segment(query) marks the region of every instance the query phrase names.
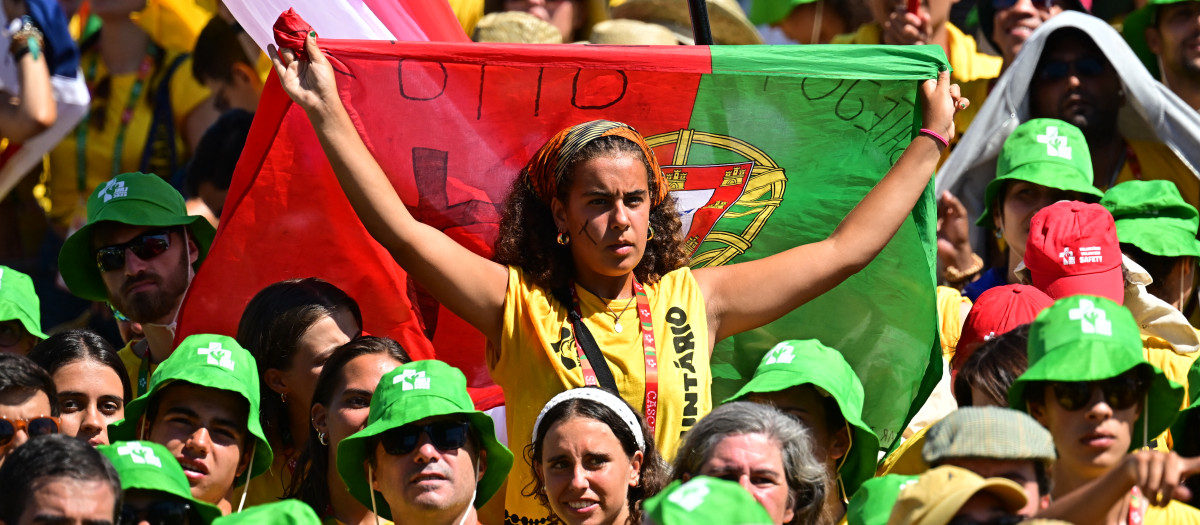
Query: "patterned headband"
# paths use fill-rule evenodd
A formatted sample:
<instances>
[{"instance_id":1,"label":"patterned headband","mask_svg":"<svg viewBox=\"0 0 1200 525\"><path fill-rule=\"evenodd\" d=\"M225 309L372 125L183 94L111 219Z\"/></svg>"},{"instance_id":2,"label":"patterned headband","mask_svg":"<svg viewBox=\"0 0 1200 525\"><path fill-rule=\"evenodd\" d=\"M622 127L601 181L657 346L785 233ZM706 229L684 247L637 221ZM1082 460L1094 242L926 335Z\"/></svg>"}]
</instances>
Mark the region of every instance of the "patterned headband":
<instances>
[{"instance_id":1,"label":"patterned headband","mask_svg":"<svg viewBox=\"0 0 1200 525\"><path fill-rule=\"evenodd\" d=\"M652 189L654 196L651 206L656 206L662 202L669 190L669 185L662 173L658 161L643 137L635 130L626 124L603 120L596 120L576 125L559 132L538 150L523 170L521 176L541 201L548 206L554 197L558 195L558 188L565 175L571 159L588 144L602 137L615 136L626 138L639 146L648 163L653 174Z\"/></svg>"},{"instance_id":2,"label":"patterned headband","mask_svg":"<svg viewBox=\"0 0 1200 525\"><path fill-rule=\"evenodd\" d=\"M646 447L641 428L636 415L624 400L609 392L600 388L590 387L582 387L565 391L552 398L544 407L536 418L531 441L536 442L540 426L545 415L556 406L564 402L574 399L582 399L597 403L611 410L625 423L635 439L639 450L644 452Z\"/></svg>"}]
</instances>

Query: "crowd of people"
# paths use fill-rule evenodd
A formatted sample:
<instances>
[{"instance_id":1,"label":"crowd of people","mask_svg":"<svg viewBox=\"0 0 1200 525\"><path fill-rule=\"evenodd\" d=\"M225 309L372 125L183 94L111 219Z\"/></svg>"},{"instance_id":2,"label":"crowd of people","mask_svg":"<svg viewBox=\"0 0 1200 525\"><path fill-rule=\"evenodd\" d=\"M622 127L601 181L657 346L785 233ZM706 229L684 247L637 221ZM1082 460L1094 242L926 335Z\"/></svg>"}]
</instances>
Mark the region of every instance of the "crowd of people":
<instances>
[{"instance_id":1,"label":"crowd of people","mask_svg":"<svg viewBox=\"0 0 1200 525\"><path fill-rule=\"evenodd\" d=\"M827 238L750 262L691 269L671 188L649 143L629 124L604 120L576 123L546 141L511 184L492 258L482 257L410 213L358 132L337 91L341 82L312 32L299 47L259 49L221 2L195 2L193 17L164 23L157 0L2 0L9 52L0 63L0 90L7 94L0 137L0 361L0 524L52 523L603 524L1200 524L1200 407L1200 311L1195 293L1200 248L1200 0L1140 0L1124 9L1087 0L706 0L717 44L941 45L953 69L917 85L919 129L892 167ZM490 377L504 392L504 412L477 411L462 371L440 360L414 359L398 341L364 332L365 312L352 295L314 274L270 284L241 306L236 333L175 336L178 312L209 252L259 98L270 73L307 117L351 206L369 233L432 298L484 335ZM831 340L792 339L774 343L743 387L728 399L712 399L710 355L717 341L763 326L829 291L871 263L917 206L937 174L937 298L944 376L897 444L887 448L863 416L867 385ZM690 21L684 0L449 0L464 32L479 41L691 45ZM43 160L13 176L3 163L58 130ZM56 79L77 70L92 102L77 116ZM680 322L694 337L686 350L668 340Z\"/></svg>"}]
</instances>

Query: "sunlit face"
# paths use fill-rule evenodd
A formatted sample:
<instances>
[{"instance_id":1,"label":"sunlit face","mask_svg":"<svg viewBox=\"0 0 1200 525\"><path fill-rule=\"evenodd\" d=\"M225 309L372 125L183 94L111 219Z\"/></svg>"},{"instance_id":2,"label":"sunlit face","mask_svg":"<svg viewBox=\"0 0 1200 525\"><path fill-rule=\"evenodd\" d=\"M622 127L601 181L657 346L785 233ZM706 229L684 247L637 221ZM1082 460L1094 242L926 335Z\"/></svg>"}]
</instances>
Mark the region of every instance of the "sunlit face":
<instances>
[{"instance_id":1,"label":"sunlit face","mask_svg":"<svg viewBox=\"0 0 1200 525\"><path fill-rule=\"evenodd\" d=\"M329 451L329 467L336 473L337 445L347 437L365 428L373 393L383 375L401 365L399 361L385 354L370 354L357 357L351 360L344 366L341 379L335 389L335 393L328 407L320 404L315 405L312 412L314 425L319 432L326 432Z\"/></svg>"},{"instance_id":2,"label":"sunlit face","mask_svg":"<svg viewBox=\"0 0 1200 525\"><path fill-rule=\"evenodd\" d=\"M124 419L124 407L123 386L117 373L104 364L88 359L80 359L61 366L53 375L58 394L61 418L61 432L88 442L92 446L109 443L106 425Z\"/></svg>"},{"instance_id":3,"label":"sunlit face","mask_svg":"<svg viewBox=\"0 0 1200 525\"><path fill-rule=\"evenodd\" d=\"M480 457L478 471L473 458L479 453L471 442L460 448L444 451L434 446L427 433L422 433L415 449L404 455L392 455L386 452L382 443L378 443L374 451L375 465L372 487L381 493L389 505L393 515L411 517L418 522L433 522L433 517L462 516L473 502L476 486L486 467L485 458ZM461 416L437 416L416 421L413 425L422 425L445 419L461 419Z\"/></svg>"},{"instance_id":4,"label":"sunlit face","mask_svg":"<svg viewBox=\"0 0 1200 525\"><path fill-rule=\"evenodd\" d=\"M1147 44L1153 52L1161 58L1162 66L1182 76L1194 78L1200 77L1200 1L1185 1L1158 6L1158 26L1146 31Z\"/></svg>"},{"instance_id":5,"label":"sunlit face","mask_svg":"<svg viewBox=\"0 0 1200 525\"><path fill-rule=\"evenodd\" d=\"M1086 137L1115 131L1118 110L1123 104L1120 78L1103 53L1083 35L1076 38L1063 37L1055 40L1054 45L1047 45L1030 86L1030 109L1032 118L1055 118L1073 124L1083 130Z\"/></svg>"},{"instance_id":6,"label":"sunlit face","mask_svg":"<svg viewBox=\"0 0 1200 525\"><path fill-rule=\"evenodd\" d=\"M1045 404L1030 403L1030 414L1051 432L1058 455L1057 464L1089 478L1099 477L1118 464L1129 450L1133 434L1133 426L1141 411L1141 402L1122 410L1116 410L1106 402L1100 388L1092 388L1091 398L1081 409L1073 411L1066 410L1056 401L1053 389L1048 384L1045 388Z\"/></svg>"},{"instance_id":7,"label":"sunlit face","mask_svg":"<svg viewBox=\"0 0 1200 525\"><path fill-rule=\"evenodd\" d=\"M5 391L0 391L0 419L5 419L11 422L24 421L44 416L49 417L52 413L49 398L46 393L40 390L28 389L9 389ZM29 437L28 430L18 428L12 439L6 446L0 447L0 465L2 465L5 459L13 450L28 441Z\"/></svg>"},{"instance_id":8,"label":"sunlit face","mask_svg":"<svg viewBox=\"0 0 1200 525\"><path fill-rule=\"evenodd\" d=\"M606 423L585 417L573 417L557 423L548 429L544 438L541 461L534 466L544 481L547 498L555 515L568 525L591 525L624 524L629 516L628 490L638 485L643 457L640 451L631 456L627 455L619 440Z\"/></svg>"},{"instance_id":9,"label":"sunlit face","mask_svg":"<svg viewBox=\"0 0 1200 525\"><path fill-rule=\"evenodd\" d=\"M565 203L555 197L552 208L558 230L570 234L570 249L581 279L589 275L600 277L617 277L629 274L640 262L645 250L648 234L651 205L647 179L648 174L643 161L631 155L617 155L597 158L581 163L576 167L572 183Z\"/></svg>"},{"instance_id":10,"label":"sunlit face","mask_svg":"<svg viewBox=\"0 0 1200 525\"><path fill-rule=\"evenodd\" d=\"M57 525L88 525L113 523L117 497L112 488L105 480L80 480L67 477L43 477L32 481L33 485L30 497L16 525L52 524Z\"/></svg>"},{"instance_id":11,"label":"sunlit face","mask_svg":"<svg viewBox=\"0 0 1200 525\"><path fill-rule=\"evenodd\" d=\"M1003 201L998 214L993 214L994 226L1002 228L1003 236L1009 250L1013 251L1014 255L1023 258L1032 217L1040 210L1061 200L1079 200L1083 198L1082 194L1018 180L1013 180L1005 184Z\"/></svg>"},{"instance_id":12,"label":"sunlit face","mask_svg":"<svg viewBox=\"0 0 1200 525\"><path fill-rule=\"evenodd\" d=\"M985 478L1002 478L1011 480L1021 486L1027 497L1027 505L1018 513L1023 516L1032 517L1039 509L1038 505L1040 498L1034 460L1012 460L977 458L951 458L943 461L939 465L954 465L971 471Z\"/></svg>"},{"instance_id":13,"label":"sunlit face","mask_svg":"<svg viewBox=\"0 0 1200 525\"><path fill-rule=\"evenodd\" d=\"M992 38L997 45L1006 62L1011 63L1029 36L1045 21L1054 16L1063 12L1063 8L1058 1L1052 3L1048 7L1044 0L1017 0L1011 7L995 10Z\"/></svg>"},{"instance_id":14,"label":"sunlit face","mask_svg":"<svg viewBox=\"0 0 1200 525\"><path fill-rule=\"evenodd\" d=\"M313 393L321 371L325 363L336 349L349 341L361 331L352 313L344 311L335 311L333 315L322 317L310 326L299 338L291 356L290 369L284 371L273 369L267 371L269 385L277 392L285 395L289 409L301 421L311 406Z\"/></svg>"},{"instance_id":15,"label":"sunlit face","mask_svg":"<svg viewBox=\"0 0 1200 525\"><path fill-rule=\"evenodd\" d=\"M201 501L215 504L227 497L236 479L248 466L252 438L247 430L248 405L245 399L235 392L199 386L184 382L177 382L158 392L159 406L149 431L149 440L165 446L178 460L190 484L192 496Z\"/></svg>"},{"instance_id":16,"label":"sunlit face","mask_svg":"<svg viewBox=\"0 0 1200 525\"><path fill-rule=\"evenodd\" d=\"M765 435L755 433L729 436L719 442L714 448L709 459L701 466L699 474L723 479L739 483L765 508L775 524L790 522L794 515L782 459L781 444Z\"/></svg>"},{"instance_id":17,"label":"sunlit face","mask_svg":"<svg viewBox=\"0 0 1200 525\"><path fill-rule=\"evenodd\" d=\"M105 284L110 302L119 311L134 322L168 324L174 320L175 314L190 283L189 265L197 260L200 252L189 234L186 244L182 228L167 228L169 245L165 252L144 260L138 256L130 249L125 249L125 264L123 268L99 272ZM93 250L103 247L124 244L145 233L161 231L165 229L114 223L105 223L105 227L95 228L92 246Z\"/></svg>"}]
</instances>

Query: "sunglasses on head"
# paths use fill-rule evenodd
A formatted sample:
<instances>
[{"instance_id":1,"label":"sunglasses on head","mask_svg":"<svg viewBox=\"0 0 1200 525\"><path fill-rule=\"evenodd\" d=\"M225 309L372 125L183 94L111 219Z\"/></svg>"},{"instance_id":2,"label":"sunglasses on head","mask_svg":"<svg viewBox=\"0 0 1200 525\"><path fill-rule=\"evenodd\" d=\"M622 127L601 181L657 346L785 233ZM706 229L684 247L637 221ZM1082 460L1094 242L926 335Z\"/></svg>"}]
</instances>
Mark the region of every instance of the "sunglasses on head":
<instances>
[{"instance_id":1,"label":"sunglasses on head","mask_svg":"<svg viewBox=\"0 0 1200 525\"><path fill-rule=\"evenodd\" d=\"M1103 73L1107 67L1106 61L1099 57L1085 57L1074 61L1048 60L1043 63L1039 72L1039 76L1042 80L1051 81L1057 81L1068 77L1072 72L1081 77L1094 77Z\"/></svg>"},{"instance_id":2,"label":"sunglasses on head","mask_svg":"<svg viewBox=\"0 0 1200 525\"><path fill-rule=\"evenodd\" d=\"M440 451L447 452L462 448L467 442L470 426L467 421L439 421L423 425L416 425L410 424L388 430L381 434L381 443L387 454L396 456L408 454L417 448L422 434L428 435L432 444Z\"/></svg>"},{"instance_id":3,"label":"sunglasses on head","mask_svg":"<svg viewBox=\"0 0 1200 525\"><path fill-rule=\"evenodd\" d=\"M26 419L11 420L4 418L0 418L0 447L8 446L14 438L17 432L23 430L31 437L35 436L59 433L60 426L60 422L59 418L50 416L41 416L36 418Z\"/></svg>"},{"instance_id":4,"label":"sunglasses on head","mask_svg":"<svg viewBox=\"0 0 1200 525\"><path fill-rule=\"evenodd\" d=\"M189 521L189 513L191 506L186 502L175 500L165 500L154 502L142 508L136 508L128 504L123 506L119 518L118 525L136 525L144 521L152 525L186 525Z\"/></svg>"},{"instance_id":5,"label":"sunglasses on head","mask_svg":"<svg viewBox=\"0 0 1200 525\"><path fill-rule=\"evenodd\" d=\"M1051 389L1059 405L1064 409L1070 411L1075 411L1086 407L1092 398L1093 389L1098 388L1102 391L1104 401L1115 410L1123 410L1134 406L1145 394L1148 382L1135 372L1129 372L1116 377L1099 381L1083 382L1050 382Z\"/></svg>"},{"instance_id":6,"label":"sunglasses on head","mask_svg":"<svg viewBox=\"0 0 1200 525\"><path fill-rule=\"evenodd\" d=\"M162 254L170 247L170 232L165 230L154 230L142 234L125 243L102 247L96 251L96 262L100 271L110 271L124 269L126 261L126 250L132 251L136 256L143 260L149 260Z\"/></svg>"}]
</instances>

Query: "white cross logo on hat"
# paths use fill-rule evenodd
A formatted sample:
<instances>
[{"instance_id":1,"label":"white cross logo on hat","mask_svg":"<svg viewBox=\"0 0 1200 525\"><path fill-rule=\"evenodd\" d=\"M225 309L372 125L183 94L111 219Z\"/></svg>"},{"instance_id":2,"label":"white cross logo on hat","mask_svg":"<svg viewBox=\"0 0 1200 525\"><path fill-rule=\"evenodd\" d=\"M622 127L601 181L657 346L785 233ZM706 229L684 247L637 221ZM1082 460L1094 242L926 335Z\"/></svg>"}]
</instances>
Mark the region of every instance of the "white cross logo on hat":
<instances>
[{"instance_id":1,"label":"white cross logo on hat","mask_svg":"<svg viewBox=\"0 0 1200 525\"><path fill-rule=\"evenodd\" d=\"M162 468L161 461L155 454L154 450L139 443L135 442L130 442L117 448L118 454L122 456L129 456L133 463L138 464L147 464Z\"/></svg>"},{"instance_id":2,"label":"white cross logo on hat","mask_svg":"<svg viewBox=\"0 0 1200 525\"><path fill-rule=\"evenodd\" d=\"M207 364L219 366L226 368L232 372L236 364L232 358L232 353L229 349L224 349L219 342L213 342L206 348L202 347L197 349L198 355L205 355L207 358Z\"/></svg>"},{"instance_id":3,"label":"white cross logo on hat","mask_svg":"<svg viewBox=\"0 0 1200 525\"><path fill-rule=\"evenodd\" d=\"M393 384L401 383L402 391L406 391L419 389L426 390L430 389L431 385L431 379L426 377L424 371L406 370L393 378Z\"/></svg>"},{"instance_id":4,"label":"white cross logo on hat","mask_svg":"<svg viewBox=\"0 0 1200 525\"><path fill-rule=\"evenodd\" d=\"M702 504L709 493L710 489L704 480L699 479L694 482L686 484L667 497L669 501L681 507L690 512Z\"/></svg>"},{"instance_id":5,"label":"white cross logo on hat","mask_svg":"<svg viewBox=\"0 0 1200 525\"><path fill-rule=\"evenodd\" d=\"M1082 333L1112 336L1111 330L1112 324L1106 317L1106 311L1096 308L1093 302L1082 298L1079 303L1079 307L1069 310L1069 318L1072 320L1077 320L1081 322Z\"/></svg>"},{"instance_id":6,"label":"white cross logo on hat","mask_svg":"<svg viewBox=\"0 0 1200 525\"><path fill-rule=\"evenodd\" d=\"M1064 247L1062 251L1059 255L1062 261L1063 266L1066 266L1075 264L1075 257L1072 251L1069 247Z\"/></svg>"},{"instance_id":7,"label":"white cross logo on hat","mask_svg":"<svg viewBox=\"0 0 1200 525\"><path fill-rule=\"evenodd\" d=\"M785 344L781 344L771 350L765 363L766 365L777 364L790 364L794 358L794 349L791 345Z\"/></svg>"},{"instance_id":8,"label":"white cross logo on hat","mask_svg":"<svg viewBox=\"0 0 1200 525\"><path fill-rule=\"evenodd\" d=\"M1047 126L1046 130L1044 135L1039 135L1036 137L1038 142L1047 145L1047 154L1050 156L1059 157L1064 159L1071 160L1072 156L1072 149L1068 145L1068 136L1058 135L1058 126Z\"/></svg>"},{"instance_id":9,"label":"white cross logo on hat","mask_svg":"<svg viewBox=\"0 0 1200 525\"><path fill-rule=\"evenodd\" d=\"M127 196L128 190L125 185L124 181L118 181L114 179L107 182L105 186L102 190L100 196L106 202L114 198L124 197Z\"/></svg>"}]
</instances>

